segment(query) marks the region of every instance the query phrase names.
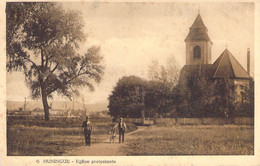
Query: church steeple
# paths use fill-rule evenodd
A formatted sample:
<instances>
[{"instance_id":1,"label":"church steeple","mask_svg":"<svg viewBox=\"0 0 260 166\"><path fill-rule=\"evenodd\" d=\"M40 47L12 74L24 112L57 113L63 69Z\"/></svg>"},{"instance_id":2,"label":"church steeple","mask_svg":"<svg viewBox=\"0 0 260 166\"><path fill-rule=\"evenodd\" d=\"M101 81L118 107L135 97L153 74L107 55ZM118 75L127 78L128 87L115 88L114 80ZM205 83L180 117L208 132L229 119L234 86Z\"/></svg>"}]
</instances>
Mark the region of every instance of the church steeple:
<instances>
[{"instance_id":1,"label":"church steeple","mask_svg":"<svg viewBox=\"0 0 260 166\"><path fill-rule=\"evenodd\" d=\"M213 44L208 35L208 30L204 23L203 22L201 17L200 14L198 14L195 20L190 28L189 34L187 36L185 40L186 44L186 63L187 65L202 64L210 64L211 62L211 45Z\"/></svg>"},{"instance_id":2,"label":"church steeple","mask_svg":"<svg viewBox=\"0 0 260 166\"><path fill-rule=\"evenodd\" d=\"M190 28L190 29L195 28L206 28L207 29L203 22L201 17L200 14L198 14L194 22Z\"/></svg>"}]
</instances>

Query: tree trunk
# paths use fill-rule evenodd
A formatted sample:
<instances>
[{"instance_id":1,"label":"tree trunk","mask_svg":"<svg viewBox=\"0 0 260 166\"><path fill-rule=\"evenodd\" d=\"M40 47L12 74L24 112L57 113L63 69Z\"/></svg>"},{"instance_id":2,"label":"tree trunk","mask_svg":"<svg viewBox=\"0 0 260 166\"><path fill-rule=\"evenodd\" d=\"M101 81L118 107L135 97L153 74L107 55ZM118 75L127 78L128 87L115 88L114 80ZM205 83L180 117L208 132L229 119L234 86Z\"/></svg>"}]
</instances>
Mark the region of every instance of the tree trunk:
<instances>
[{"instance_id":1,"label":"tree trunk","mask_svg":"<svg viewBox=\"0 0 260 166\"><path fill-rule=\"evenodd\" d=\"M49 115L49 108L47 98L47 96L43 94L42 96L42 100L43 104L45 117L45 121L49 121L50 120Z\"/></svg>"}]
</instances>

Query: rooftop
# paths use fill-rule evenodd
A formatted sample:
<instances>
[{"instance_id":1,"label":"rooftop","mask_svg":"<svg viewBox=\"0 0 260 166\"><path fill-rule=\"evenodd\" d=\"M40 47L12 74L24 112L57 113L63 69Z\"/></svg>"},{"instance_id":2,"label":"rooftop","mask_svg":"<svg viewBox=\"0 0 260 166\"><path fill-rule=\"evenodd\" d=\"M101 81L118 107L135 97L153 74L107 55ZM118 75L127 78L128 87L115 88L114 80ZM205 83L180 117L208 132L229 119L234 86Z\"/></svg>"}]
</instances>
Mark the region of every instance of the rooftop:
<instances>
[{"instance_id":1,"label":"rooftop","mask_svg":"<svg viewBox=\"0 0 260 166\"><path fill-rule=\"evenodd\" d=\"M227 77L236 78L251 78L251 77L241 65L235 58L228 49L225 49L221 55L219 57L214 63L213 65L216 67L216 70L213 76L215 78Z\"/></svg>"},{"instance_id":2,"label":"rooftop","mask_svg":"<svg viewBox=\"0 0 260 166\"><path fill-rule=\"evenodd\" d=\"M210 39L208 35L208 30L206 26L204 24L200 15L199 13L191 27L190 28L189 34L188 35L185 40L185 42L198 41L209 41L212 45L213 43Z\"/></svg>"}]
</instances>

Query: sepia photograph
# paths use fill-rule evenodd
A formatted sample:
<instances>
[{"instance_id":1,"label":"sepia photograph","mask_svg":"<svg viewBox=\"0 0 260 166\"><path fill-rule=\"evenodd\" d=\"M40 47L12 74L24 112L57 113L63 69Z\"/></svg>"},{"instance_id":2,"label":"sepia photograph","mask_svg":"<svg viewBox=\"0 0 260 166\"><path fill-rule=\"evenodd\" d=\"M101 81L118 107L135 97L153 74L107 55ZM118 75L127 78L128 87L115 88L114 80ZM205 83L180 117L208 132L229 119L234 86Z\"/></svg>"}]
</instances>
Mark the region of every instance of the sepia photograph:
<instances>
[{"instance_id":1,"label":"sepia photograph","mask_svg":"<svg viewBox=\"0 0 260 166\"><path fill-rule=\"evenodd\" d=\"M64 1L50 2L39 1L31 2L4 2L6 24L5 68L6 86L5 110L6 128L6 156L67 156L112 156L111 160L98 160L93 163L89 160L60 160L56 158L45 158L33 161L33 164L62 164L66 163L116 165L115 156L155 156L229 156L254 157L256 153L255 116L256 111L255 106L255 73L256 7L255 2L149 2L68 2Z\"/></svg>"}]
</instances>

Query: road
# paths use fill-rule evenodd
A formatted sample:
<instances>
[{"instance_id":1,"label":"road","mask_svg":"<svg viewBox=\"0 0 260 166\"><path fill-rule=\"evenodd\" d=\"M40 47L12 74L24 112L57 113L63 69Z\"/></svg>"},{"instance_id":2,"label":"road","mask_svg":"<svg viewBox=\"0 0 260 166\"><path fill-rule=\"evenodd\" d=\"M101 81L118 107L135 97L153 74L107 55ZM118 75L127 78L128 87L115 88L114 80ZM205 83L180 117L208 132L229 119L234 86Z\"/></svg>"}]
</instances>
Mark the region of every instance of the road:
<instances>
[{"instance_id":1,"label":"road","mask_svg":"<svg viewBox=\"0 0 260 166\"><path fill-rule=\"evenodd\" d=\"M123 156L127 155L123 152L119 150L126 145L127 141L127 140L131 138L133 133L139 132L143 130L148 127L138 127L138 129L132 132L125 134L125 143L118 143L118 133L115 140L115 143L110 143L109 137L102 142L93 144L90 146L80 146L74 149L68 151L63 154L63 156Z\"/></svg>"}]
</instances>

